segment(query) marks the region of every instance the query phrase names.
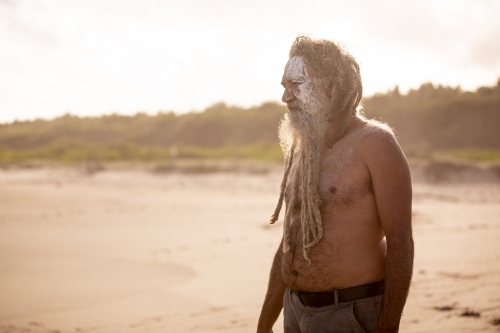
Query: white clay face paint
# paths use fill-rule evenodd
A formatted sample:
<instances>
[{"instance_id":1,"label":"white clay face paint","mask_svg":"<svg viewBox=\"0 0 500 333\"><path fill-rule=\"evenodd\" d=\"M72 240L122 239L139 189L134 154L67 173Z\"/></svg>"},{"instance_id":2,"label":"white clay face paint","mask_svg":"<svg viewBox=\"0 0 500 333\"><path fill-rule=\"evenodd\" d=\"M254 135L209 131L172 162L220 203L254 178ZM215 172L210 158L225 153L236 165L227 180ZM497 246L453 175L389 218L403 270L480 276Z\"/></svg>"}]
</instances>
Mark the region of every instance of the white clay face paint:
<instances>
[{"instance_id":1,"label":"white clay face paint","mask_svg":"<svg viewBox=\"0 0 500 333\"><path fill-rule=\"evenodd\" d=\"M286 66L284 75L286 80L291 82L298 83L298 93L295 93L295 97L300 100L305 104L309 103L311 98L313 85L312 84L312 80L309 76L306 70L306 66L302 58L302 57L295 56L295 57L290 58Z\"/></svg>"}]
</instances>

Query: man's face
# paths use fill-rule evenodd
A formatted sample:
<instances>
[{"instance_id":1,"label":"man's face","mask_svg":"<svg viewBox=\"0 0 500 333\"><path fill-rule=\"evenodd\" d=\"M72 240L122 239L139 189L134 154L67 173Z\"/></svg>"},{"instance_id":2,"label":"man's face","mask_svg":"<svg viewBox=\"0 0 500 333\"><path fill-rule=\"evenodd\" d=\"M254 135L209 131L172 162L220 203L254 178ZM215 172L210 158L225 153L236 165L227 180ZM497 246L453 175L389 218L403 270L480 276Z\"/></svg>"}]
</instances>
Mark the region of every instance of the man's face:
<instances>
[{"instance_id":1,"label":"man's face","mask_svg":"<svg viewBox=\"0 0 500 333\"><path fill-rule=\"evenodd\" d=\"M301 114L317 115L319 113L323 113L327 112L329 105L329 98L326 92L321 87L320 80L314 77L313 72L304 62L302 57L296 56L289 59L285 67L284 74L282 80L282 84L285 89L282 97L282 101L287 104L288 108L291 113L296 115Z\"/></svg>"},{"instance_id":2,"label":"man's face","mask_svg":"<svg viewBox=\"0 0 500 333\"><path fill-rule=\"evenodd\" d=\"M295 56L289 59L286 65L282 81L282 84L285 89L283 94L282 101L287 104L289 112L285 120L280 126L280 139L285 145L291 145L293 138L297 138L303 143L309 140L321 140L325 135L329 124L326 120L326 115L329 109L330 102L327 94L322 88L319 79L315 78L312 71L304 62L302 57Z\"/></svg>"},{"instance_id":3,"label":"man's face","mask_svg":"<svg viewBox=\"0 0 500 333\"><path fill-rule=\"evenodd\" d=\"M290 111L294 111L298 108L304 109L311 101L312 92L314 84L310 74L310 71L305 64L302 57L295 56L295 57L290 58L285 67L284 74L282 80L282 84L285 89L282 97L282 101L287 104Z\"/></svg>"}]
</instances>

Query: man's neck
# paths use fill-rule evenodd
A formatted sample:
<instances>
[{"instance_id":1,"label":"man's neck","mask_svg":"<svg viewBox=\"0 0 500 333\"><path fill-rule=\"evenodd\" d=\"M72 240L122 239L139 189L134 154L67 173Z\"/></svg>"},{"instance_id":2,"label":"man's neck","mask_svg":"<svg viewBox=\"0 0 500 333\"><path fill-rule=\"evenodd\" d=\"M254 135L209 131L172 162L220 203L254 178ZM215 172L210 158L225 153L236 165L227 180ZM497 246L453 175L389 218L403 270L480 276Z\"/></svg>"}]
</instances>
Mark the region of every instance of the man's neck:
<instances>
[{"instance_id":1,"label":"man's neck","mask_svg":"<svg viewBox=\"0 0 500 333\"><path fill-rule=\"evenodd\" d=\"M318 143L318 147L320 154L325 152L333 147L332 140L338 127L332 123L330 126L330 130L328 130L326 136ZM335 143L339 141L361 125L362 121L357 115L353 115L350 120L348 125L345 129L341 136L335 140Z\"/></svg>"}]
</instances>

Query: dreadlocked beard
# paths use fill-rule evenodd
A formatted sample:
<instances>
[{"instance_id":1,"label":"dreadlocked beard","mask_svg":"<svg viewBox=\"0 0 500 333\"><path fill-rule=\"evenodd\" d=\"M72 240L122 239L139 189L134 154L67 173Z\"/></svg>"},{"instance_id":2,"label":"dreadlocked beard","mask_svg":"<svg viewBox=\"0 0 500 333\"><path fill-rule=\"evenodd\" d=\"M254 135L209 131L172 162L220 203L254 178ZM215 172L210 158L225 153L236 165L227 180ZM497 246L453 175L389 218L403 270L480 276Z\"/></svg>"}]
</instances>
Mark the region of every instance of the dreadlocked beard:
<instances>
[{"instance_id":1,"label":"dreadlocked beard","mask_svg":"<svg viewBox=\"0 0 500 333\"><path fill-rule=\"evenodd\" d=\"M318 190L319 176L320 148L324 144L330 124L326 119L326 115L330 102L324 93L320 91L313 91L311 97L305 102L296 99L288 105L289 111L284 117L279 126L279 133L280 143L285 155L285 171L281 186L280 198L270 223L274 223L278 218L287 184L287 180L294 158L298 159L296 171L290 183L291 188L290 199L287 205L284 221L283 252L289 251L291 246L291 228L293 208L301 198L300 207L300 221L302 229L303 255L309 264L311 263L308 254L309 250L321 240L323 235L323 229L320 211L321 201Z\"/></svg>"}]
</instances>

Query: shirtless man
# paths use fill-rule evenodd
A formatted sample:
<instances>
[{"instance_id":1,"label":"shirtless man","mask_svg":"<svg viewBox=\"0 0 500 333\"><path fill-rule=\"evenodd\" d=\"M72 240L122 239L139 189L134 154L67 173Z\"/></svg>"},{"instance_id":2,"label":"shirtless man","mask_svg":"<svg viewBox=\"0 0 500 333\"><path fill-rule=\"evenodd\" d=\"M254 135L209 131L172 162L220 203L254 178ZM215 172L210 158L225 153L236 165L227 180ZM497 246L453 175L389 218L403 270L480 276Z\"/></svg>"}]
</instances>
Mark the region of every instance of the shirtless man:
<instances>
[{"instance_id":1,"label":"shirtless man","mask_svg":"<svg viewBox=\"0 0 500 333\"><path fill-rule=\"evenodd\" d=\"M362 89L359 67L353 57L334 43L326 40L315 40L299 35L292 46L282 81L285 90L282 99L289 109L279 127L280 139L286 159L280 199L271 223L277 220L284 197L286 204L283 238L274 258L271 270L269 284L259 320L257 332L272 332L272 328L283 307L285 332L398 332L401 315L407 296L412 273L414 251L411 224L411 180L407 161L390 128L383 124L364 118L359 111Z\"/></svg>"}]
</instances>

